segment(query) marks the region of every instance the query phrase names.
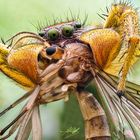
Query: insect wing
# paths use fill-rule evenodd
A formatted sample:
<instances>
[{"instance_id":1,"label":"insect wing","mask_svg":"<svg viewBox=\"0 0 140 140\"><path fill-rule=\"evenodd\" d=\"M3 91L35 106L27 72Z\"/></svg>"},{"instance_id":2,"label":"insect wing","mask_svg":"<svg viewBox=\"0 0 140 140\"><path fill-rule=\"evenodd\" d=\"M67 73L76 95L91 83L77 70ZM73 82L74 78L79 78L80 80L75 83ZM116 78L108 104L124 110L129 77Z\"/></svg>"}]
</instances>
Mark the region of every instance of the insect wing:
<instances>
[{"instance_id":1,"label":"insect wing","mask_svg":"<svg viewBox=\"0 0 140 140\"><path fill-rule=\"evenodd\" d=\"M134 105L131 101L131 100L126 99L125 97L119 98L116 93L117 91L115 87L117 84L113 86L112 87L111 79L109 76L107 77L109 80L106 79L105 75L98 73L96 73L95 82L98 92L99 90L98 95L97 95L106 113L110 127L112 135L112 138L116 140L116 139L127 140L129 139L138 140L140 139L140 108ZM128 88L128 90L126 92L130 91L130 88ZM135 92L136 91L132 92L135 93ZM131 91L130 95L132 93ZM140 101L139 99L138 101ZM133 99L134 101L134 98Z\"/></svg>"},{"instance_id":2,"label":"insect wing","mask_svg":"<svg viewBox=\"0 0 140 140\"><path fill-rule=\"evenodd\" d=\"M140 86L131 82L127 81L126 82L126 92L123 93L123 95L126 99L130 101L136 106L139 108L140 108ZM102 71L101 73L100 71L100 75L98 72L99 75L104 77L104 80L109 82L111 86L115 88L116 90L117 88L117 87L119 79L118 77L112 75L108 75L108 74Z\"/></svg>"},{"instance_id":3,"label":"insect wing","mask_svg":"<svg viewBox=\"0 0 140 140\"><path fill-rule=\"evenodd\" d=\"M139 108L140 108L140 85L135 84L131 82L127 81L126 84L126 91L123 96L128 100L129 100ZM113 79L116 84L118 82L118 78L116 76L112 76L111 74L112 81Z\"/></svg>"}]
</instances>

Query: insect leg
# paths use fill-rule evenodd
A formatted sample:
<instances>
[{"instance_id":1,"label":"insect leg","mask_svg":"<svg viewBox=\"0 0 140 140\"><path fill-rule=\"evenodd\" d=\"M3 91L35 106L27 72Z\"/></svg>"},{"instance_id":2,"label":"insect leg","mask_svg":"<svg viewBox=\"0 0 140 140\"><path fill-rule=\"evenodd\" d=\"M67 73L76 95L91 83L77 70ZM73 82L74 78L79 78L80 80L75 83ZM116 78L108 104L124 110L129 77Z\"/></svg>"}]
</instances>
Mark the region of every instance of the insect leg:
<instances>
[{"instance_id":1,"label":"insect leg","mask_svg":"<svg viewBox=\"0 0 140 140\"><path fill-rule=\"evenodd\" d=\"M10 123L4 128L0 131L0 135L2 135L14 124L26 113L31 109L32 109L32 108L34 105L38 95L39 94L40 86L35 87L37 88L32 92L32 95L31 95L29 100L24 108L18 116Z\"/></svg>"},{"instance_id":2,"label":"insect leg","mask_svg":"<svg viewBox=\"0 0 140 140\"><path fill-rule=\"evenodd\" d=\"M32 91L30 91L28 92L20 98L13 103L11 105L1 112L0 113L0 117L13 108L24 100L29 96L31 95Z\"/></svg>"},{"instance_id":3,"label":"insect leg","mask_svg":"<svg viewBox=\"0 0 140 140\"><path fill-rule=\"evenodd\" d=\"M4 128L0 131L0 135L3 135L11 126L23 116L27 111L28 110L25 110L23 111L10 123Z\"/></svg>"}]
</instances>

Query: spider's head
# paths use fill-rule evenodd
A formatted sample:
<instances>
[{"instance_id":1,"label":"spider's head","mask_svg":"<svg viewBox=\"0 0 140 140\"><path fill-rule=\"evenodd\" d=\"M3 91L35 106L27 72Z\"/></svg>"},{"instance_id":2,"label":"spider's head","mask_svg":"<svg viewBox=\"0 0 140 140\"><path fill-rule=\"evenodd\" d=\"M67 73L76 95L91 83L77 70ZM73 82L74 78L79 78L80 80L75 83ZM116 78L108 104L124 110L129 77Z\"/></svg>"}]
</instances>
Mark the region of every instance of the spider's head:
<instances>
[{"instance_id":1,"label":"spider's head","mask_svg":"<svg viewBox=\"0 0 140 140\"><path fill-rule=\"evenodd\" d=\"M50 45L56 44L62 48L63 48L65 43L68 42L72 42L76 41L77 37L81 34L82 30L82 28L83 28L81 23L80 22L72 21L70 22L65 22L58 24L50 26L43 28L41 32L39 34L42 38L46 40Z\"/></svg>"}]
</instances>

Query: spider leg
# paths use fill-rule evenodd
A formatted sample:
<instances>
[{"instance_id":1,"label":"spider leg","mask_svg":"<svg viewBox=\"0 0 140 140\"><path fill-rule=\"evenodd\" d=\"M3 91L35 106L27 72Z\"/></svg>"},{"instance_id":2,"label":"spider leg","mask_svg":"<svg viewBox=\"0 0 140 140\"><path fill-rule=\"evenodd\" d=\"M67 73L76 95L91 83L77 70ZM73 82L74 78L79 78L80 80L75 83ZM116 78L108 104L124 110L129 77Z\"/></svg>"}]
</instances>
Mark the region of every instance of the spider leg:
<instances>
[{"instance_id":1,"label":"spider leg","mask_svg":"<svg viewBox=\"0 0 140 140\"><path fill-rule=\"evenodd\" d=\"M118 3L114 5L112 5L111 9L109 12L104 25L104 28L112 28L121 35L121 43L122 47L120 47L128 52L124 57L123 64L120 69L122 69L121 72L121 73L118 86L118 95L119 95L124 92L125 88L125 83L128 72L133 65L136 61L137 60L135 54L136 52L140 52L140 50L137 49L140 48L139 44L140 40L139 33L139 16L137 10L132 6L128 4L130 3L121 2L123 3ZM123 51L122 49L122 53L124 53Z\"/></svg>"},{"instance_id":2,"label":"spider leg","mask_svg":"<svg viewBox=\"0 0 140 140\"><path fill-rule=\"evenodd\" d=\"M109 130L109 126L108 126L105 113L101 106L91 93L90 93L86 91L79 91L81 92L77 92L76 95L77 98L80 106L81 112L82 112L85 123L85 134L86 140L97 139L95 138L102 140L107 139L105 140L110 140L111 135Z\"/></svg>"},{"instance_id":3,"label":"spider leg","mask_svg":"<svg viewBox=\"0 0 140 140\"><path fill-rule=\"evenodd\" d=\"M122 94L125 88L125 83L127 75L128 72L132 64L131 64L133 56L134 56L135 52L135 50L138 46L139 42L139 38L134 36L132 37L130 37L128 43L128 53L125 59L122 69L119 82L118 87L118 96L121 92Z\"/></svg>"}]
</instances>

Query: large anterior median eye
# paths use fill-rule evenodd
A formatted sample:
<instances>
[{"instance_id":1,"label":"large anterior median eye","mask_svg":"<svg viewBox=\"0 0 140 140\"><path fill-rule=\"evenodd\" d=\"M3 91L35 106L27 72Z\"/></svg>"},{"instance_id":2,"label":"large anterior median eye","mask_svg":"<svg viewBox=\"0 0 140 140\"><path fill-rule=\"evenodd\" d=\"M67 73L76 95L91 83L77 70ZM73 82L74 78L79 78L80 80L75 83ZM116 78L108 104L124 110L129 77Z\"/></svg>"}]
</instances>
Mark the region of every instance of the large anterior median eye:
<instances>
[{"instance_id":1,"label":"large anterior median eye","mask_svg":"<svg viewBox=\"0 0 140 140\"><path fill-rule=\"evenodd\" d=\"M71 37L72 36L74 31L74 27L70 25L66 25L62 27L62 32L63 36L67 37Z\"/></svg>"},{"instance_id":2,"label":"large anterior median eye","mask_svg":"<svg viewBox=\"0 0 140 140\"><path fill-rule=\"evenodd\" d=\"M48 47L46 50L46 54L50 56L51 55L52 55L56 52L56 48L54 47Z\"/></svg>"},{"instance_id":3,"label":"large anterior median eye","mask_svg":"<svg viewBox=\"0 0 140 140\"><path fill-rule=\"evenodd\" d=\"M52 41L54 41L58 39L59 37L59 31L56 29L50 29L48 32L48 39Z\"/></svg>"}]
</instances>

